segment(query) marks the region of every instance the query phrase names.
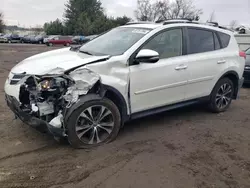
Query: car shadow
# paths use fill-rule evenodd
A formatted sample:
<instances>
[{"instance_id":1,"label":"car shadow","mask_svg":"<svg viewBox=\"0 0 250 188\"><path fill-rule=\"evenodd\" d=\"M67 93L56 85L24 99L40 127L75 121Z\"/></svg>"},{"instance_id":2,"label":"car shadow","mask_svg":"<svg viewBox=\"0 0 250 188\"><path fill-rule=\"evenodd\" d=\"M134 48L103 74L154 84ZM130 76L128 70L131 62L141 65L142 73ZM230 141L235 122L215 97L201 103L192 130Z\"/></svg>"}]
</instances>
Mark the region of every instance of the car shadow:
<instances>
[{"instance_id":1,"label":"car shadow","mask_svg":"<svg viewBox=\"0 0 250 188\"><path fill-rule=\"evenodd\" d=\"M154 128L167 127L172 128L170 127L181 125L180 121L191 121L195 117L193 116L198 116L206 114L210 114L204 105L205 104L195 104L197 105L193 105L173 110L164 112L157 114L152 115L134 120L128 121L130 122L125 123L124 127L120 130L119 137L122 137L133 132L140 132L146 129Z\"/></svg>"}]
</instances>

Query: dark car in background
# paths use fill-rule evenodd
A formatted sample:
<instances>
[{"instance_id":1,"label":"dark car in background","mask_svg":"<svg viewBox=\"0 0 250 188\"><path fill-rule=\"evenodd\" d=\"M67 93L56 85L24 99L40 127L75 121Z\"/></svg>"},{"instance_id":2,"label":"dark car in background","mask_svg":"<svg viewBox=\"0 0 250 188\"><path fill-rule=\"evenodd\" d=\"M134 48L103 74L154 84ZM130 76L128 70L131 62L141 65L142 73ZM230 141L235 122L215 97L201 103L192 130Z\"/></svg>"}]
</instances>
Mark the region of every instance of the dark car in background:
<instances>
[{"instance_id":1,"label":"dark car in background","mask_svg":"<svg viewBox=\"0 0 250 188\"><path fill-rule=\"evenodd\" d=\"M85 37L83 36L74 36L72 39L72 43L75 44L83 44L84 42Z\"/></svg>"},{"instance_id":2,"label":"dark car in background","mask_svg":"<svg viewBox=\"0 0 250 188\"><path fill-rule=\"evenodd\" d=\"M15 34L8 34L4 36L4 38L5 42L10 43L19 43L21 39L21 37L19 35Z\"/></svg>"},{"instance_id":3,"label":"dark car in background","mask_svg":"<svg viewBox=\"0 0 250 188\"><path fill-rule=\"evenodd\" d=\"M47 46L60 45L68 46L73 43L72 41L72 37L70 36L56 36L54 37L53 37L46 41L46 44Z\"/></svg>"},{"instance_id":4,"label":"dark car in background","mask_svg":"<svg viewBox=\"0 0 250 188\"><path fill-rule=\"evenodd\" d=\"M44 35L38 35L36 36L32 39L31 43L38 44L43 44L44 42L44 38L48 37Z\"/></svg>"},{"instance_id":5,"label":"dark car in background","mask_svg":"<svg viewBox=\"0 0 250 188\"><path fill-rule=\"evenodd\" d=\"M247 84L250 84L250 49L249 47L246 51L246 63L243 76L245 80L244 82Z\"/></svg>"},{"instance_id":6,"label":"dark car in background","mask_svg":"<svg viewBox=\"0 0 250 188\"><path fill-rule=\"evenodd\" d=\"M33 35L24 35L26 36L22 37L20 42L23 43L31 43L31 41L37 36Z\"/></svg>"}]
</instances>

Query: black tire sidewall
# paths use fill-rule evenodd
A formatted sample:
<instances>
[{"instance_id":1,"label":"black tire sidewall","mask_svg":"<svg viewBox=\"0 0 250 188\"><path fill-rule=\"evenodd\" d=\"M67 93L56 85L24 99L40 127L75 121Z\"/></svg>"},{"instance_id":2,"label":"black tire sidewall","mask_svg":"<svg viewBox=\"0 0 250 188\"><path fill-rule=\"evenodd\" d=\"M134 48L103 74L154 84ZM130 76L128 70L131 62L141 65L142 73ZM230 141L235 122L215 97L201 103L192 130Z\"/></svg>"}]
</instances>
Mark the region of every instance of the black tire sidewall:
<instances>
[{"instance_id":1,"label":"black tire sidewall","mask_svg":"<svg viewBox=\"0 0 250 188\"><path fill-rule=\"evenodd\" d=\"M235 88L233 82L228 78L221 78L223 79L219 80L214 88L210 97L210 110L215 113L218 113L226 111L230 106L232 101L233 96ZM220 88L223 84L229 84L231 86L232 90L231 96L228 105L223 108L221 108L221 109L217 107L216 102L216 96Z\"/></svg>"},{"instance_id":2,"label":"black tire sidewall","mask_svg":"<svg viewBox=\"0 0 250 188\"><path fill-rule=\"evenodd\" d=\"M85 103L72 112L69 117L66 123L68 132L68 140L71 145L75 148L83 148L87 149L91 148L96 147L103 144L108 143L114 140L117 136L119 132L121 125L121 116L119 110L115 104L110 100L105 98L104 98L100 100L95 100L89 101ZM97 144L91 145L83 143L78 137L75 130L75 127L77 119L82 112L87 108L94 105L102 105L106 107L112 112L114 120L114 127L112 132L109 136L104 142Z\"/></svg>"}]
</instances>

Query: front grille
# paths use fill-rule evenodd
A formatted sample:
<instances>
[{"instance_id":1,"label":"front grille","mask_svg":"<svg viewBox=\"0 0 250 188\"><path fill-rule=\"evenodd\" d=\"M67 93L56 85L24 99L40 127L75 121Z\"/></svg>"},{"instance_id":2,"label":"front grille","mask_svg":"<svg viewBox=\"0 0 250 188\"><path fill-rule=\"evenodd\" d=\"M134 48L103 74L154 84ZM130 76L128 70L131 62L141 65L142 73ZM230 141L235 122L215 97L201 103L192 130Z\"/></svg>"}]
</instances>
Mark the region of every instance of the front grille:
<instances>
[{"instance_id":1,"label":"front grille","mask_svg":"<svg viewBox=\"0 0 250 188\"><path fill-rule=\"evenodd\" d=\"M14 85L18 83L21 79L25 77L25 74L14 74L14 75L10 80L10 85Z\"/></svg>"}]
</instances>

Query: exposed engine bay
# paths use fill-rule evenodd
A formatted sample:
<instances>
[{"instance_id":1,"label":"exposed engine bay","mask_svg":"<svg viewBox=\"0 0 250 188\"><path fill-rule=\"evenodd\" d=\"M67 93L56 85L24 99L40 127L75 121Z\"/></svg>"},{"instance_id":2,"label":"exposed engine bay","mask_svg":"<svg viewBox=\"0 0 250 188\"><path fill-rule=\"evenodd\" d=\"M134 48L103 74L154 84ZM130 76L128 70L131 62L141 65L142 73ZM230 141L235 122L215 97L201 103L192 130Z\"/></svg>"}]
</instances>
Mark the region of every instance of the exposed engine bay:
<instances>
[{"instance_id":1,"label":"exposed engine bay","mask_svg":"<svg viewBox=\"0 0 250 188\"><path fill-rule=\"evenodd\" d=\"M78 101L80 96L87 94L100 79L99 75L86 68L80 68L68 74L49 74L41 76L33 75L28 75L23 78L19 83L20 85L19 100L21 104L20 106L21 110L31 115L44 121L57 128L64 128L63 122L64 116L66 112L72 105ZM53 71L58 73L61 71Z\"/></svg>"}]
</instances>

